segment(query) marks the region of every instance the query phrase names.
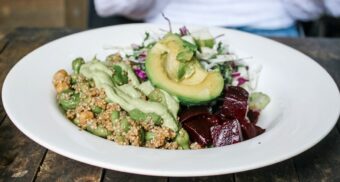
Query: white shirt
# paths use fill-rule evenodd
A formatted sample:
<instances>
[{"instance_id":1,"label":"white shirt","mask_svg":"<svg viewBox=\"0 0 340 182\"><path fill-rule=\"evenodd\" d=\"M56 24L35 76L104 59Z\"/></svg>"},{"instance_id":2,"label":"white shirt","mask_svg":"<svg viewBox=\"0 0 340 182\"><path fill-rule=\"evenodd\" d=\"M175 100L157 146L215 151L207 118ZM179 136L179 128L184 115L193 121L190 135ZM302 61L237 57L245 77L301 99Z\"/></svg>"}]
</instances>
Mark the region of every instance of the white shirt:
<instances>
[{"instance_id":1,"label":"white shirt","mask_svg":"<svg viewBox=\"0 0 340 182\"><path fill-rule=\"evenodd\" d=\"M243 27L245 26L254 28L271 29L283 28L288 27L294 24L296 20L310 20L318 18L322 14L326 12L335 16L340 16L340 0L95 0L95 9L100 16L122 15L133 19L144 20L153 23L164 23L165 21L161 14L162 11L172 22L180 24L191 24L211 26Z\"/></svg>"}]
</instances>

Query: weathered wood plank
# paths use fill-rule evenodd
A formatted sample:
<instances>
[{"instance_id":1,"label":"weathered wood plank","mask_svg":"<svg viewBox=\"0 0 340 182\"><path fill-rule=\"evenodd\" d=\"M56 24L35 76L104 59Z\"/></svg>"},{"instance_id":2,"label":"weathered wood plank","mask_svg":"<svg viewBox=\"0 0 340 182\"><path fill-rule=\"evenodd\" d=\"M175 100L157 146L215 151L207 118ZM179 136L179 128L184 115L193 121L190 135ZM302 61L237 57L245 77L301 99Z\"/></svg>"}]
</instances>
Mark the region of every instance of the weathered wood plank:
<instances>
[{"instance_id":1,"label":"weathered wood plank","mask_svg":"<svg viewBox=\"0 0 340 182\"><path fill-rule=\"evenodd\" d=\"M249 182L247 181L262 182L266 181L270 182L272 181L283 182L287 181L294 182L299 182L298 177L295 170L293 161L292 160L288 160L283 162L269 166L262 168L245 172L235 174L235 182Z\"/></svg>"},{"instance_id":2,"label":"weathered wood plank","mask_svg":"<svg viewBox=\"0 0 340 182\"><path fill-rule=\"evenodd\" d=\"M18 1L7 0L1 0L0 19L1 24L0 28L4 29L11 29L17 26L43 27L58 27L65 26L65 22L64 17L65 12L64 1L60 0L49 1L43 0Z\"/></svg>"},{"instance_id":3,"label":"weathered wood plank","mask_svg":"<svg viewBox=\"0 0 340 182\"><path fill-rule=\"evenodd\" d=\"M2 39L0 39L0 56L1 54L5 49L6 48L9 41L6 37L6 39L4 38ZM0 125L4 119L6 115L6 114L3 107L2 100L0 102ZM0 71L4 70L3 69L2 67L4 66L1 64L0 65ZM1 100L1 95L0 98Z\"/></svg>"},{"instance_id":4,"label":"weathered wood plank","mask_svg":"<svg viewBox=\"0 0 340 182\"><path fill-rule=\"evenodd\" d=\"M329 135L313 148L294 158L296 168L300 181L309 181L307 182L313 181L317 182L318 181L340 181L340 175L339 171L340 165L340 135L338 131L334 128Z\"/></svg>"},{"instance_id":5,"label":"weathered wood plank","mask_svg":"<svg viewBox=\"0 0 340 182\"><path fill-rule=\"evenodd\" d=\"M28 29L18 28L13 33L9 34L6 38L10 40L10 41L3 52L0 55L1 72L0 75L0 88L2 88L3 80L4 82L5 77L9 71L14 65L16 63L23 57L30 52L43 44L70 32L65 31L61 31L56 29Z\"/></svg>"},{"instance_id":6,"label":"weathered wood plank","mask_svg":"<svg viewBox=\"0 0 340 182\"><path fill-rule=\"evenodd\" d=\"M79 28L84 29L87 27L88 23L88 7L89 1L79 0L74 0L70 1L68 0L64 0L65 8L65 26L75 28Z\"/></svg>"},{"instance_id":7,"label":"weathered wood plank","mask_svg":"<svg viewBox=\"0 0 340 182\"><path fill-rule=\"evenodd\" d=\"M146 176L142 175L132 174L121 172L110 170L105 170L104 175L103 182L123 182L127 181L132 182L167 182L167 178L165 177L158 177Z\"/></svg>"},{"instance_id":8,"label":"weathered wood plank","mask_svg":"<svg viewBox=\"0 0 340 182\"><path fill-rule=\"evenodd\" d=\"M17 129L7 117L0 127L0 181L31 181L33 180L41 161L45 153L45 149L28 138Z\"/></svg>"},{"instance_id":9,"label":"weathered wood plank","mask_svg":"<svg viewBox=\"0 0 340 182\"><path fill-rule=\"evenodd\" d=\"M9 41L7 38L0 38L0 55L2 53Z\"/></svg>"},{"instance_id":10,"label":"weathered wood plank","mask_svg":"<svg viewBox=\"0 0 340 182\"><path fill-rule=\"evenodd\" d=\"M92 181L90 182L100 181L102 173L102 169L100 168L84 164L64 157L51 151L48 151L45 157L43 162L40 167L37 175L35 181L39 182L42 181Z\"/></svg>"},{"instance_id":11,"label":"weathered wood plank","mask_svg":"<svg viewBox=\"0 0 340 182\"><path fill-rule=\"evenodd\" d=\"M11 67L22 57L29 52L42 44L59 37L63 35L71 33L71 32L67 30L51 29L18 29L13 33L7 36L12 40L4 52L0 56L0 66L3 71L0 75L0 84L2 85L5 76ZM66 181L70 180L89 181L99 181L101 177L102 169L86 165L63 157L56 154L52 152L48 152L46 158L42 164L40 172L39 171L36 181L50 181L59 180ZM26 152L27 157L29 158L31 154ZM41 147L44 152L46 150ZM23 148L22 151L26 151ZM39 162L41 160L36 160Z\"/></svg>"},{"instance_id":12,"label":"weathered wood plank","mask_svg":"<svg viewBox=\"0 0 340 182\"><path fill-rule=\"evenodd\" d=\"M216 176L200 177L189 177L173 178L169 178L169 181L172 182L232 182L234 181L233 176L232 174L228 175L220 175Z\"/></svg>"},{"instance_id":13,"label":"weathered wood plank","mask_svg":"<svg viewBox=\"0 0 340 182\"><path fill-rule=\"evenodd\" d=\"M12 40L30 41L34 41L35 42L40 41L40 45L33 47L35 48L45 43L61 37L70 34L80 31L76 29L60 28L30 28L20 27L15 29L16 30L8 34L5 38Z\"/></svg>"},{"instance_id":14,"label":"weathered wood plank","mask_svg":"<svg viewBox=\"0 0 340 182\"><path fill-rule=\"evenodd\" d=\"M0 178L4 181L12 180L17 181L32 181L35 175L46 150L42 147L29 139L16 129L9 119L6 119L0 128ZM68 32L57 30L46 29L42 30L38 29L17 29L17 30L5 37L5 39L10 40L5 49L0 53L0 87L1 89L6 75L16 62L25 55L42 44L54 39ZM4 113L2 102L2 98L1 97L0 108L0 113ZM2 92L0 89L0 97Z\"/></svg>"},{"instance_id":15,"label":"weathered wood plank","mask_svg":"<svg viewBox=\"0 0 340 182\"><path fill-rule=\"evenodd\" d=\"M66 29L38 29L32 28L28 29L23 28L19 28L13 32L6 36L2 41L9 41L8 43L4 42L0 44L0 49L2 44L3 47L5 47L0 54L0 87L1 89L5 78L10 69L24 56L36 48L47 42L62 36L63 35L71 33L71 31ZM2 90L0 89L0 121L4 116L4 110L2 102Z\"/></svg>"}]
</instances>

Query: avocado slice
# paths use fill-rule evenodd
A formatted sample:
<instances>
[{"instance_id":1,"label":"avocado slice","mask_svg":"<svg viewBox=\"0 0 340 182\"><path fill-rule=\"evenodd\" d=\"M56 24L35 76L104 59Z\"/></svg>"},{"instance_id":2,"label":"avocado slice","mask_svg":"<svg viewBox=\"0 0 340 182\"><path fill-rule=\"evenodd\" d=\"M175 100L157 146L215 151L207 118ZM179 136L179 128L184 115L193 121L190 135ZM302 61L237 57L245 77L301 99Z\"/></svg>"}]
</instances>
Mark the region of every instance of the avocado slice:
<instances>
[{"instance_id":1,"label":"avocado slice","mask_svg":"<svg viewBox=\"0 0 340 182\"><path fill-rule=\"evenodd\" d=\"M182 104L191 105L196 105L205 103L214 99L220 95L224 86L224 80L219 70L215 70L209 72L203 69L195 56L185 56L185 63L190 65L190 69L183 69L183 60L178 60L178 54L184 51L188 52L187 46L184 45L187 43L175 34L169 33L151 49L150 48L146 61L146 72L151 83L157 87L162 89L178 98ZM178 75L180 75L180 80L178 76ZM190 60L186 59L190 58Z\"/></svg>"}]
</instances>

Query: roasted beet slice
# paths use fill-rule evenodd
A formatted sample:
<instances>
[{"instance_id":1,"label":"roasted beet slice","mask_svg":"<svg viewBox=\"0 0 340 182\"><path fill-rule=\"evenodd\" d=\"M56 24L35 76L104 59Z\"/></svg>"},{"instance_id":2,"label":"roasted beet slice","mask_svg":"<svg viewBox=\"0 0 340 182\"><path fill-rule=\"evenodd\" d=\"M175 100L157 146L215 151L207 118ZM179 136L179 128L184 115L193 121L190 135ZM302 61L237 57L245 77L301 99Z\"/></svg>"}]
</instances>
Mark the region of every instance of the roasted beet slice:
<instances>
[{"instance_id":1,"label":"roasted beet slice","mask_svg":"<svg viewBox=\"0 0 340 182\"><path fill-rule=\"evenodd\" d=\"M179 121L182 122L183 122L193 117L200 115L208 115L210 114L209 109L209 107L205 106L193 106L195 107L190 107L185 109L182 113L180 113L179 117Z\"/></svg>"},{"instance_id":2,"label":"roasted beet slice","mask_svg":"<svg viewBox=\"0 0 340 182\"><path fill-rule=\"evenodd\" d=\"M220 106L220 110L218 111L218 115L223 118L230 118L235 119L242 120L245 118L247 110L247 106L248 98L249 95L247 91L241 87L233 86L228 86L225 92L223 104Z\"/></svg>"},{"instance_id":3,"label":"roasted beet slice","mask_svg":"<svg viewBox=\"0 0 340 182\"><path fill-rule=\"evenodd\" d=\"M249 94L244 88L237 86L228 86L225 91L224 96L224 98L230 98L240 101L248 101Z\"/></svg>"},{"instance_id":4,"label":"roasted beet slice","mask_svg":"<svg viewBox=\"0 0 340 182\"><path fill-rule=\"evenodd\" d=\"M186 108L179 116L182 126L188 133L192 142L196 142L204 147L212 145L216 147L228 145L240 142L243 140L249 139L262 134L265 130L255 125L259 117L260 112L251 110L247 113L249 93L241 87L235 86L227 87L221 100L215 105L218 109L216 112L211 112L211 108L208 106L198 106Z\"/></svg>"},{"instance_id":5,"label":"roasted beet slice","mask_svg":"<svg viewBox=\"0 0 340 182\"><path fill-rule=\"evenodd\" d=\"M199 115L191 118L182 123L183 128L187 131L190 137L191 141L199 143L202 146L208 146L212 144L212 140L210 130L211 127L216 125L219 124L218 118L214 116L209 114L210 115Z\"/></svg>"},{"instance_id":6,"label":"roasted beet slice","mask_svg":"<svg viewBox=\"0 0 340 182\"><path fill-rule=\"evenodd\" d=\"M260 128L262 127L257 126L254 124L246 120L241 120L240 123L242 131L243 137L245 140L253 138L265 132L265 129Z\"/></svg>"},{"instance_id":7,"label":"roasted beet slice","mask_svg":"<svg viewBox=\"0 0 340 182\"><path fill-rule=\"evenodd\" d=\"M260 111L253 110L249 109L247 113L247 116L251 123L252 123L256 124L258 120L260 115Z\"/></svg>"},{"instance_id":8,"label":"roasted beet slice","mask_svg":"<svg viewBox=\"0 0 340 182\"><path fill-rule=\"evenodd\" d=\"M211 133L213 142L213 146L218 147L232 144L237 143L242 141L242 136L241 127L239 121L235 119L233 119L225 122L221 125L212 126L211 129Z\"/></svg>"},{"instance_id":9,"label":"roasted beet slice","mask_svg":"<svg viewBox=\"0 0 340 182\"><path fill-rule=\"evenodd\" d=\"M205 115L206 118L209 123L213 126L214 125L223 124L223 122L217 115L209 114L210 115Z\"/></svg>"}]
</instances>

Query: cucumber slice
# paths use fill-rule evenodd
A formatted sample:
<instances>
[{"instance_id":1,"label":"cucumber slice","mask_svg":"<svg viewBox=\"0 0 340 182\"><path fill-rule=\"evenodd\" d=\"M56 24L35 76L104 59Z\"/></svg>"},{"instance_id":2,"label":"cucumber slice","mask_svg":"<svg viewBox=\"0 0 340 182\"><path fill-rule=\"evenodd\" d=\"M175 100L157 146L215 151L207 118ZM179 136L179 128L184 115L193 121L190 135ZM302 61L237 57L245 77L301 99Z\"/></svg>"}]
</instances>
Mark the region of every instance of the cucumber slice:
<instances>
[{"instance_id":1,"label":"cucumber slice","mask_svg":"<svg viewBox=\"0 0 340 182\"><path fill-rule=\"evenodd\" d=\"M249 100L249 109L256 110L262 110L268 105L270 101L270 97L267 95L261 92L254 92L250 95Z\"/></svg>"}]
</instances>

